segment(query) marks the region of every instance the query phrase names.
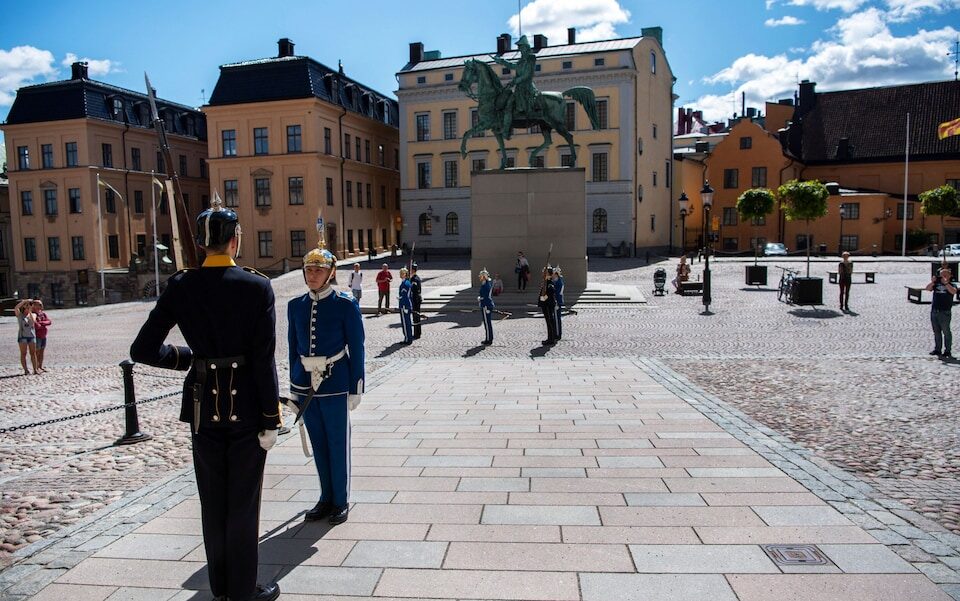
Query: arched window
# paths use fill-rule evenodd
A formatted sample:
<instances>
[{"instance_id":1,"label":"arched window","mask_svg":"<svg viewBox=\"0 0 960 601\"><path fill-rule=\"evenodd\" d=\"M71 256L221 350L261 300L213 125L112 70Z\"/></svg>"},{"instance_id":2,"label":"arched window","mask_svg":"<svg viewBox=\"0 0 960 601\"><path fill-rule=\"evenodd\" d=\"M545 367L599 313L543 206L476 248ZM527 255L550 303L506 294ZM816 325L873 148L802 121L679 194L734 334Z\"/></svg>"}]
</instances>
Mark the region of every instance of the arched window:
<instances>
[{"instance_id":1,"label":"arched window","mask_svg":"<svg viewBox=\"0 0 960 601\"><path fill-rule=\"evenodd\" d=\"M593 233L607 233L607 212L601 208L597 208L593 213Z\"/></svg>"},{"instance_id":2,"label":"arched window","mask_svg":"<svg viewBox=\"0 0 960 601\"><path fill-rule=\"evenodd\" d=\"M432 222L429 216L425 213L421 213L419 217L419 235L428 236L432 234Z\"/></svg>"},{"instance_id":3,"label":"arched window","mask_svg":"<svg viewBox=\"0 0 960 601\"><path fill-rule=\"evenodd\" d=\"M650 59L651 73L654 74L656 73L656 56L655 52L651 51L650 54Z\"/></svg>"},{"instance_id":4,"label":"arched window","mask_svg":"<svg viewBox=\"0 0 960 601\"><path fill-rule=\"evenodd\" d=\"M459 222L457 213L453 212L449 212L446 216L446 235L459 235Z\"/></svg>"}]
</instances>

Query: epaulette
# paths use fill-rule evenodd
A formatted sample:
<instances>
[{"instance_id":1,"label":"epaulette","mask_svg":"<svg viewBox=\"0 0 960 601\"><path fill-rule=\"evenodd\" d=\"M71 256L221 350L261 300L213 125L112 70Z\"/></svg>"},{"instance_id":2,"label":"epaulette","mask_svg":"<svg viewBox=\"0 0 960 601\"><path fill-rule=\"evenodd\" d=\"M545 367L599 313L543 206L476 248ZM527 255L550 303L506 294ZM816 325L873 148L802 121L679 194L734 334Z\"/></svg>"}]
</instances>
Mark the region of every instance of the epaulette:
<instances>
[{"instance_id":1,"label":"epaulette","mask_svg":"<svg viewBox=\"0 0 960 601\"><path fill-rule=\"evenodd\" d=\"M336 294L337 297L354 302L355 300L353 296L344 292L340 291L339 290Z\"/></svg>"},{"instance_id":2,"label":"epaulette","mask_svg":"<svg viewBox=\"0 0 960 601\"><path fill-rule=\"evenodd\" d=\"M261 272L251 267L246 266L242 266L242 269L247 272L250 273L260 276L264 278L269 279L269 277Z\"/></svg>"}]
</instances>

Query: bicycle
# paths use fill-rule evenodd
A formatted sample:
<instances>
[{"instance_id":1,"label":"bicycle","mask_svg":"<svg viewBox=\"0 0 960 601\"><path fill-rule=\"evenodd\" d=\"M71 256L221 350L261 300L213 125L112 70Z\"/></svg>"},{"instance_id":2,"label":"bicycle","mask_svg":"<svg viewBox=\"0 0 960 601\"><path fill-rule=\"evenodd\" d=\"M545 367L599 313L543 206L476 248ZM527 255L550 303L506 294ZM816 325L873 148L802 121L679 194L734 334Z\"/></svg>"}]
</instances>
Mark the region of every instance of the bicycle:
<instances>
[{"instance_id":1,"label":"bicycle","mask_svg":"<svg viewBox=\"0 0 960 601\"><path fill-rule=\"evenodd\" d=\"M799 274L799 270L795 270L785 267L777 266L782 271L778 289L778 301L791 303L793 298L793 285L795 277ZM787 300L785 302L784 300L785 295Z\"/></svg>"}]
</instances>

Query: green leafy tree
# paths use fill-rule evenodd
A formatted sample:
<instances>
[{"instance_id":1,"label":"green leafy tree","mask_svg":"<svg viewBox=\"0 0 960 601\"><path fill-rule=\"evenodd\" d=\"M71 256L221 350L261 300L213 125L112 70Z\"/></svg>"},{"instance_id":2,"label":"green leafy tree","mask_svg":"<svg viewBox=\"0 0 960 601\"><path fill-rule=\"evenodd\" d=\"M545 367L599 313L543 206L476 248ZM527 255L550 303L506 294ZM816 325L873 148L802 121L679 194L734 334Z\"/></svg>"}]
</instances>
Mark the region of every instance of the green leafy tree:
<instances>
[{"instance_id":1,"label":"green leafy tree","mask_svg":"<svg viewBox=\"0 0 960 601\"><path fill-rule=\"evenodd\" d=\"M790 221L805 221L807 226L806 242L807 252L807 277L810 277L810 242L809 227L810 221L818 219L827 215L827 200L829 196L829 192L824 184L815 180L806 181L792 180L778 187L778 193L786 219Z\"/></svg>"},{"instance_id":2,"label":"green leafy tree","mask_svg":"<svg viewBox=\"0 0 960 601\"><path fill-rule=\"evenodd\" d=\"M926 216L931 216L935 215L940 217L940 233L942 234L944 230L944 225L943 220L945 215L955 215L960 209L960 195L954 187L948 185L944 185L924 192L919 195L921 206L921 212Z\"/></svg>"},{"instance_id":3,"label":"green leafy tree","mask_svg":"<svg viewBox=\"0 0 960 601\"><path fill-rule=\"evenodd\" d=\"M765 188L754 188L746 191L739 196L737 202L737 210L743 220L753 220L755 227L757 222L761 218L765 217L772 212L775 204L775 196L771 191ZM759 244L755 248L755 266L757 263L757 258L759 255Z\"/></svg>"}]
</instances>

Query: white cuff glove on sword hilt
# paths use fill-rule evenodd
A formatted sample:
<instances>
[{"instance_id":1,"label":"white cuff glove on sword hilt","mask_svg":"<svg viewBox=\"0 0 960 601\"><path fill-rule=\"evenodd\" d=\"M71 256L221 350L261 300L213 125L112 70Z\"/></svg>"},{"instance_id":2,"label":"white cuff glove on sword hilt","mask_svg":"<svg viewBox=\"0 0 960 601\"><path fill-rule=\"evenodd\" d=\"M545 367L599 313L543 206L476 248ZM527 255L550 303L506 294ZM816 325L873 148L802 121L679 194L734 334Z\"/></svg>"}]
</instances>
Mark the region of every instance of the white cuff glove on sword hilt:
<instances>
[{"instance_id":1,"label":"white cuff glove on sword hilt","mask_svg":"<svg viewBox=\"0 0 960 601\"><path fill-rule=\"evenodd\" d=\"M269 451L276 443L278 438L278 429L272 429L270 430L263 430L259 432L258 437L260 445L265 451Z\"/></svg>"}]
</instances>

